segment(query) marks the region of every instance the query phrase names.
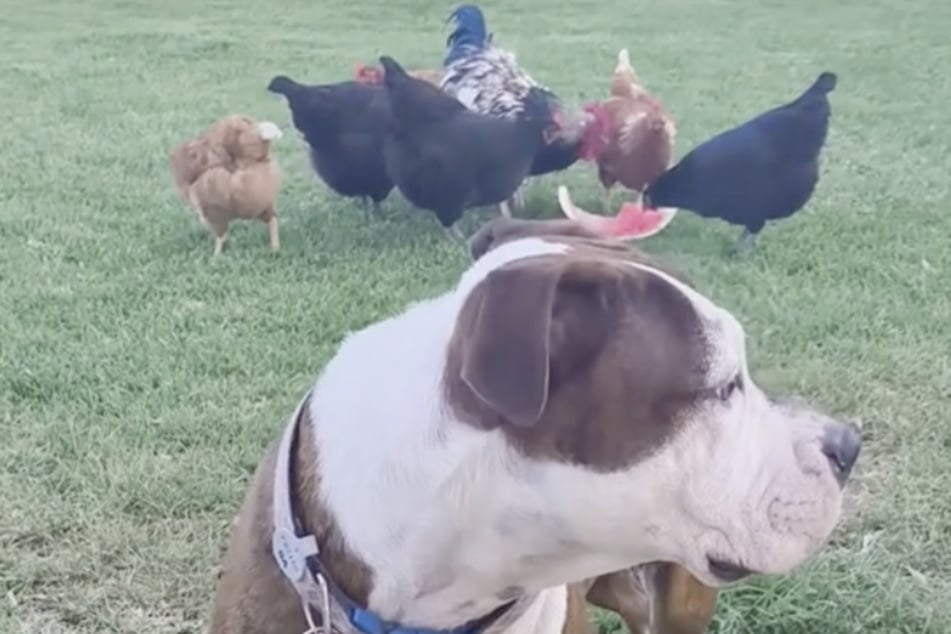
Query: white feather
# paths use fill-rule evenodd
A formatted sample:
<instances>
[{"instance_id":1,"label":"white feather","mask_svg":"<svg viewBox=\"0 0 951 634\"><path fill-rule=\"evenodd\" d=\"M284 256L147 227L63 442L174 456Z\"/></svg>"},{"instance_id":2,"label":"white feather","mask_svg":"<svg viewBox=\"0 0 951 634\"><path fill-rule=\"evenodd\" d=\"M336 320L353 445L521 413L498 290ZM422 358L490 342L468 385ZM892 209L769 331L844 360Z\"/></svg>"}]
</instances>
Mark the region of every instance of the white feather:
<instances>
[{"instance_id":1,"label":"white feather","mask_svg":"<svg viewBox=\"0 0 951 634\"><path fill-rule=\"evenodd\" d=\"M443 91L455 97L473 111L505 118L514 118L525 108L523 101L532 88L545 88L531 77L526 71L519 66L513 53L497 47L491 46L454 61L447 66L441 85Z\"/></svg>"},{"instance_id":2,"label":"white feather","mask_svg":"<svg viewBox=\"0 0 951 634\"><path fill-rule=\"evenodd\" d=\"M627 48L622 48L618 54L617 60L617 64L615 72L619 72L627 69L634 70L630 62L629 53Z\"/></svg>"},{"instance_id":3,"label":"white feather","mask_svg":"<svg viewBox=\"0 0 951 634\"><path fill-rule=\"evenodd\" d=\"M268 141L278 139L282 137L282 132L278 126L274 123L269 121L263 121L258 123L258 130L263 140Z\"/></svg>"}]
</instances>

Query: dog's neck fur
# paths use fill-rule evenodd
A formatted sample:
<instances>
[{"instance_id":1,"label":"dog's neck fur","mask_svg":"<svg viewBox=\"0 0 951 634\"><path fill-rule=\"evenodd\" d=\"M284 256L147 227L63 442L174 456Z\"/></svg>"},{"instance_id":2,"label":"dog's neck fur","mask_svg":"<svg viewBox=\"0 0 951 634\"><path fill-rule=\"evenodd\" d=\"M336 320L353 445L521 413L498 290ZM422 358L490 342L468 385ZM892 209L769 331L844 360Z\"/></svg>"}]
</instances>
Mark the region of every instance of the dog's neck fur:
<instances>
[{"instance_id":1,"label":"dog's neck fur","mask_svg":"<svg viewBox=\"0 0 951 634\"><path fill-rule=\"evenodd\" d=\"M310 419L316 421L312 441L318 453L321 506L331 515L349 554L372 572L372 586L365 601L382 617L408 626L443 628L459 626L524 593L540 593L538 605L564 603L565 584L654 559L659 553L633 551L631 545L663 542L662 536L638 539L638 534L653 533L649 520L662 503L660 490L629 491L626 478L601 475L595 480L583 469L560 463L530 463L518 459L501 431L481 431L454 419L444 401L442 382L447 350L459 311L469 291L493 270L516 259L566 251L565 245L533 238L513 241L487 253L464 275L455 291L415 305L400 315L368 327L347 339L318 381L309 406ZM643 508L644 524L618 526L618 543L592 544L584 525L586 518L596 518L601 525L612 516L612 507ZM563 623L533 620L533 609L520 620L519 632L557 632ZM588 490L589 508L567 507L565 500L585 498L578 490Z\"/></svg>"}]
</instances>

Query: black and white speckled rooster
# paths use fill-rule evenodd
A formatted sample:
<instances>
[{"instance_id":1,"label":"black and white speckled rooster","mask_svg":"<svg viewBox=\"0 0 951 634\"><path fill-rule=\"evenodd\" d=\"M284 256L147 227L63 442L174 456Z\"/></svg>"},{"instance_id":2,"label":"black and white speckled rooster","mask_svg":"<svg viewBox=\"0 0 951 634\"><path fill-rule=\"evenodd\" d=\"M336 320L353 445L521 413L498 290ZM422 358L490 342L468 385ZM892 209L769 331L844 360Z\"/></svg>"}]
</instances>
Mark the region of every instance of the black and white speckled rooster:
<instances>
[{"instance_id":1,"label":"black and white speckled rooster","mask_svg":"<svg viewBox=\"0 0 951 634\"><path fill-rule=\"evenodd\" d=\"M454 24L454 29L447 39L447 53L444 60L445 72L441 85L443 91L453 96L471 110L484 114L510 119L516 118L524 109L525 100L531 89L541 89L548 97L552 110L561 127L560 135L537 154L528 175L537 176L565 169L579 160L595 160L607 143L609 122L583 110L566 117L563 105L555 93L535 81L517 62L514 54L493 44L492 34L488 32L483 12L477 5L467 4L459 6L448 18ZM503 215L510 216L510 201L500 205ZM515 198L521 198L521 188Z\"/></svg>"}]
</instances>

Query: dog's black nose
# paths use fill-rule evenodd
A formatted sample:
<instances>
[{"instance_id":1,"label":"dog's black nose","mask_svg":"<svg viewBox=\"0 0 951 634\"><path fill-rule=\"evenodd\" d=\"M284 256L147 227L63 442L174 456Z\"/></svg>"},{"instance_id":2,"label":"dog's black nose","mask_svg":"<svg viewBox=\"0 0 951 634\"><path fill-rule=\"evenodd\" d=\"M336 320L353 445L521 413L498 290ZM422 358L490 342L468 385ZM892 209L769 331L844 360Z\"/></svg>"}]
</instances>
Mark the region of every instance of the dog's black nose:
<instances>
[{"instance_id":1,"label":"dog's black nose","mask_svg":"<svg viewBox=\"0 0 951 634\"><path fill-rule=\"evenodd\" d=\"M860 453L862 441L859 429L856 425L849 423L835 423L827 426L822 441L822 450L829 460L840 484L844 486Z\"/></svg>"}]
</instances>

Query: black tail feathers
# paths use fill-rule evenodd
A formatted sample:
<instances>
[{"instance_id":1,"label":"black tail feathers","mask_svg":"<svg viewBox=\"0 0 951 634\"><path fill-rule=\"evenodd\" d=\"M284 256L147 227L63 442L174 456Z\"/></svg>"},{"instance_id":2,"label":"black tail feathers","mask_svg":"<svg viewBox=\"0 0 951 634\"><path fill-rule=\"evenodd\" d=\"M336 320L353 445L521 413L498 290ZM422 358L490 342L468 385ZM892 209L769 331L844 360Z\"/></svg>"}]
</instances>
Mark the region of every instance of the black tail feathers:
<instances>
[{"instance_id":1,"label":"black tail feathers","mask_svg":"<svg viewBox=\"0 0 951 634\"><path fill-rule=\"evenodd\" d=\"M837 80L837 74L827 71L820 74L813 84L807 89L805 94L810 95L824 95L830 93L836 88Z\"/></svg>"},{"instance_id":2,"label":"black tail feathers","mask_svg":"<svg viewBox=\"0 0 951 634\"><path fill-rule=\"evenodd\" d=\"M283 95L287 97L297 92L301 85L288 77L281 75L274 77L269 83L267 88L270 92Z\"/></svg>"},{"instance_id":3,"label":"black tail feathers","mask_svg":"<svg viewBox=\"0 0 951 634\"><path fill-rule=\"evenodd\" d=\"M558 100L550 92L534 86L528 93L523 101L523 108L522 118L525 120L530 120L546 125L556 123L557 117L556 113L559 109Z\"/></svg>"},{"instance_id":4,"label":"black tail feathers","mask_svg":"<svg viewBox=\"0 0 951 634\"><path fill-rule=\"evenodd\" d=\"M389 56L383 56L378 59L384 71L384 80L386 84L391 84L394 79L405 79L409 77L405 70L396 60Z\"/></svg>"}]
</instances>

